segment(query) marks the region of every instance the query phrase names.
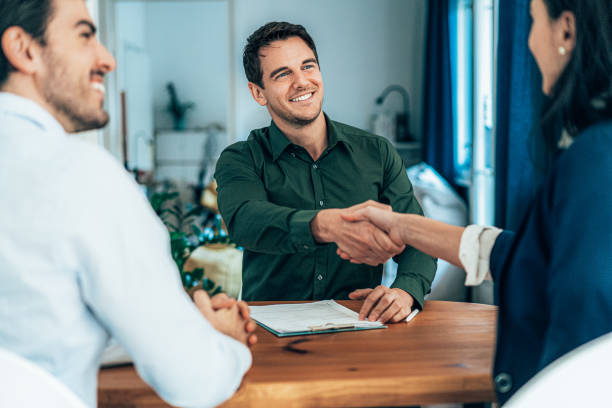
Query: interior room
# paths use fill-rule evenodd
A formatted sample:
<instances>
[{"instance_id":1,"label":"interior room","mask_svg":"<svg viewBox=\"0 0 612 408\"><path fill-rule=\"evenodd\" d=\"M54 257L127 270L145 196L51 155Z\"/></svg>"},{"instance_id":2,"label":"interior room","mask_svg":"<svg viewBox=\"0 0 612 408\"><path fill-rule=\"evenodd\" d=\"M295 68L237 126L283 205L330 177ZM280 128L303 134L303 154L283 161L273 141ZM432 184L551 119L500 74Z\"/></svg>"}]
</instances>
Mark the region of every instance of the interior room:
<instances>
[{"instance_id":1,"label":"interior room","mask_svg":"<svg viewBox=\"0 0 612 408\"><path fill-rule=\"evenodd\" d=\"M225 407L375 407L474 408L606 405L604 361L612 357L611 290L612 219L610 215L612 84L612 6L605 0L204 0L28 0L33 5L7 0L14 6L0 18L0 188L8 195L0 214L0 406L124 407L216 406ZM78 73L89 61L87 91L79 92ZM19 137L28 132L46 137L31 146ZM15 187L11 174L29 185Z\"/></svg>"},{"instance_id":2,"label":"interior room","mask_svg":"<svg viewBox=\"0 0 612 408\"><path fill-rule=\"evenodd\" d=\"M427 106L425 96L427 81L436 82L435 72L427 76L427 58L435 58L429 51L438 45L428 45L428 2L424 0L363 0L315 1L305 8L300 1L195 0L169 1L147 0L110 0L97 5L101 27L101 39L117 58L118 70L108 78L107 102L112 120L99 139L151 193L154 188L180 192L180 206L199 206L210 195L216 159L225 146L247 138L251 130L268 126L271 120L266 110L254 102L248 88L242 65L242 53L246 38L257 27L269 21L289 21L304 25L315 39L325 86L324 111L334 119L389 138L400 153L427 215L456 225L467 225L469 219L492 222L491 116L493 77L493 1L480 1L479 27L474 27L470 2L451 1L450 26L455 28L452 79L458 91L452 95L452 104L462 117L455 116L445 130L438 127L426 128L425 121L439 112L436 106ZM233 296L240 296L241 255L234 248L212 251L203 245L192 251L187 270L202 265L205 276ZM441 259L429 299L494 303L490 281L469 290L463 284L464 272ZM454 171L426 166L422 140L426 132L446 132L451 127L455 132ZM386 265L382 283L391 286L397 266L391 259ZM471 105L472 92L480 92L479 99L485 103L485 112L475 112ZM484 34L480 43L473 45L467 31L476 29ZM171 112L173 103L185 107L185 114L178 120ZM478 149L480 162L473 173L471 159L474 148ZM482 120L481 115L489 115L479 129L471 128L473 119ZM472 146L472 130L482 140L482 146ZM396 123L403 114L405 128ZM174 87L175 97L167 90L170 83ZM476 85L471 80L472 76L482 78ZM432 108L432 113L425 117L425 108ZM480 67L478 72L470 73L472 67Z\"/></svg>"},{"instance_id":3,"label":"interior room","mask_svg":"<svg viewBox=\"0 0 612 408\"><path fill-rule=\"evenodd\" d=\"M381 135L392 142L401 156L425 215L460 226L471 222L494 223L493 135L494 25L493 0L447 2L449 54L446 60L436 53L442 39L435 32L441 29L444 11L424 0L316 0L305 7L299 0L172 0L112 0L90 3L99 17L100 37L117 60L118 69L108 76L106 101L112 120L97 138L137 179L150 199L153 193L179 193L178 204L185 211L203 206L217 212L212 175L219 155L227 145L247 139L251 130L270 125L270 114L252 99L242 64L242 53L248 34L268 21L288 21L304 25L315 40L325 87L324 111L335 120ZM208 216L183 221L183 217L165 213L162 218L190 232L192 224L202 222L200 233L208 238L192 252L182 271L183 283L199 278L184 271L204 268L203 281L233 296L240 297L240 274L242 257L239 248L221 246L226 232ZM428 299L493 303L493 291L490 281L469 289L463 285L464 271L440 259L436 276ZM391 287L398 265L391 259L386 265L382 283ZM452 95L447 98L438 82L449 74L445 84ZM440 150L439 142L447 143L450 136L452 145ZM436 65L449 64L447 73ZM429 152L425 145L430 136Z\"/></svg>"},{"instance_id":4,"label":"interior room","mask_svg":"<svg viewBox=\"0 0 612 408\"><path fill-rule=\"evenodd\" d=\"M210 160L226 145L247 138L250 130L268 125L269 119L265 111L252 102L244 74L241 55L246 36L263 21L302 21L315 38L334 38L334 42L320 40L317 49L325 65L321 67L329 83L325 97L325 111L359 128L368 129L373 127L373 116L383 116L379 121L393 122L393 116L406 110L410 117L404 140L418 142L421 137L421 111L426 1L351 1L321 2L297 13L298 2L187 1L114 0L104 3L105 18L101 30L120 67L122 59L126 62L110 79L109 106L116 114L105 134L105 144L118 158L123 155L121 137L123 117L127 118L128 162L130 169L151 170L156 157L163 162L156 167L159 177L165 177L164 171L178 171L171 166L194 166L183 177L194 183L200 163L188 163L189 157L181 164L168 165L164 155L178 152L164 152L165 131L175 128L169 109L170 99L167 86L170 82L175 86L180 103L193 103L184 115L184 130L205 129L218 133ZM399 85L409 95L405 104L400 92L391 93L379 106L375 101L389 85ZM162 149L155 145L154 136L161 132ZM343 21L342 31L334 24L340 17ZM416 144L406 146L406 150L419 150ZM123 92L126 99L122 113L121 96Z\"/></svg>"},{"instance_id":5,"label":"interior room","mask_svg":"<svg viewBox=\"0 0 612 408\"><path fill-rule=\"evenodd\" d=\"M323 109L332 118L386 137L395 145L407 168L423 162L423 116L425 76L427 1L386 0L382 1L352 0L314 3L306 10L301 10L298 2L277 1L255 2L196 0L174 1L140 0L114 0L97 5L101 18L101 38L117 59L118 69L109 75L106 102L111 113L111 120L99 140L138 178L151 196L153 188L180 191L181 205L199 205L199 197L214 189L205 189L212 181L217 157L226 146L247 138L251 130L269 126L270 118L266 110L253 101L242 66L242 49L249 34L265 21L298 21L308 28L316 42L326 86ZM460 185L462 198L434 174L421 168L412 170L414 177L424 177L423 194L433 188L442 189L447 195L447 209L437 209L447 221L462 225L467 222L467 177ZM456 300L467 300L470 295L461 282L461 270L445 264L438 273L437 291L430 296ZM473 290L475 300L492 303L490 287ZM395 264L388 262L384 282L389 285L394 280ZM173 104L186 109L179 122L172 114ZM235 283L218 277L226 286L239 287L240 282ZM336 23L340 18L343 22L341 31ZM167 88L171 83L175 97ZM437 201L442 193L433 195Z\"/></svg>"}]
</instances>

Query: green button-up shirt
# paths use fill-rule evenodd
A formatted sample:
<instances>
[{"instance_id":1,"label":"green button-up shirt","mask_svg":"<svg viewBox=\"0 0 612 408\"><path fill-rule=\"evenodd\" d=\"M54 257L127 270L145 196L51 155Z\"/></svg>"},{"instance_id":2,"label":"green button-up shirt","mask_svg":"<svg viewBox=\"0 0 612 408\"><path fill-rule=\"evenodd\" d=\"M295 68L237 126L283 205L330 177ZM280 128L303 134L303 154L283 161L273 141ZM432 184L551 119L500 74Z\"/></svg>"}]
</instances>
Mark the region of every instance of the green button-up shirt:
<instances>
[{"instance_id":1,"label":"green button-up shirt","mask_svg":"<svg viewBox=\"0 0 612 408\"><path fill-rule=\"evenodd\" d=\"M327 117L328 147L316 162L302 147L292 144L273 122L268 127L252 131L247 141L235 143L224 150L217 164L215 176L218 183L218 204L232 240L245 248L243 262L243 300L271 300L347 299L350 292L359 288L370 288L381 284L382 266L355 265L341 259L336 253L337 246L333 244L319 244L314 241L309 223L322 208L345 208L370 199L391 205L395 212L423 214L415 198L401 158L386 139L331 120ZM395 258L399 266L393 286L409 292L421 308L435 274L436 264L435 259L408 246L404 251Z\"/></svg>"}]
</instances>

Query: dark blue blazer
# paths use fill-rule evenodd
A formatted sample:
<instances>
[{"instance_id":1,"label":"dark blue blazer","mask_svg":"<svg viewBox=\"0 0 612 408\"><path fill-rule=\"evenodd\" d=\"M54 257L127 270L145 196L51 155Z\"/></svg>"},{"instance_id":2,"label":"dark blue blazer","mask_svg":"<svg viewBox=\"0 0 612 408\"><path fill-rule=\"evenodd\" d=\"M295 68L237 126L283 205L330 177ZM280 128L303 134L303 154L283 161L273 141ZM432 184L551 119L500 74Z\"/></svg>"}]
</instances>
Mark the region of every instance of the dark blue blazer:
<instances>
[{"instance_id":1,"label":"dark blue blazer","mask_svg":"<svg viewBox=\"0 0 612 408\"><path fill-rule=\"evenodd\" d=\"M612 121L590 127L580 134L568 150L560 155L536 196L529 212L520 229L515 233L504 231L497 239L491 255L491 270L495 284L495 294L499 309L497 345L494 370L494 378L499 400L502 404L519 388L538 372L557 358L590 340L612 331Z\"/></svg>"}]
</instances>

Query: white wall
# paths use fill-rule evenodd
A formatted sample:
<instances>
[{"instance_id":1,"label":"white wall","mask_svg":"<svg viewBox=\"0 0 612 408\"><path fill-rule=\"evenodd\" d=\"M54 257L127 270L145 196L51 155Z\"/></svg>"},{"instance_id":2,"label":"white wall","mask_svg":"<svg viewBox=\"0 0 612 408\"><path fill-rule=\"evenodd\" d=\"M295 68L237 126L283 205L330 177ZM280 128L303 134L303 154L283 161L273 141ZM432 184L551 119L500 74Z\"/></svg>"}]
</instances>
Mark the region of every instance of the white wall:
<instances>
[{"instance_id":1,"label":"white wall","mask_svg":"<svg viewBox=\"0 0 612 408\"><path fill-rule=\"evenodd\" d=\"M88 142L103 145L103 135L102 130L92 130L73 134L73 137L77 137ZM86 0L86 4L93 20L97 24L99 23L98 14L98 0Z\"/></svg>"},{"instance_id":2,"label":"white wall","mask_svg":"<svg viewBox=\"0 0 612 408\"><path fill-rule=\"evenodd\" d=\"M116 4L114 22L115 22L116 44L115 57L118 61L117 72L118 89L122 90L126 88L125 79L125 72L127 67L121 66L120 62L125 61L124 52L124 43L134 47L146 50L147 46L146 15L146 4L139 2L121 2Z\"/></svg>"},{"instance_id":3,"label":"white wall","mask_svg":"<svg viewBox=\"0 0 612 408\"><path fill-rule=\"evenodd\" d=\"M155 128L172 128L172 117L167 111L169 100L166 84L171 81L175 85L180 102L195 102L195 108L187 113L187 128L202 127L216 121L226 126L229 90L229 47L228 6L226 2L210 1L176 1L150 2L146 4L146 36L147 46L152 63L152 73Z\"/></svg>"},{"instance_id":4,"label":"white wall","mask_svg":"<svg viewBox=\"0 0 612 408\"><path fill-rule=\"evenodd\" d=\"M319 56L326 91L324 109L333 119L362 128L369 128L369 115L373 112L375 99L387 85L396 84L404 86L411 96L411 131L420 137L421 127L422 87L427 0L311 0L307 2L300 0L234 0L233 16L234 32L232 48L236 80L234 93L236 140L246 139L251 129L267 126L270 120L266 110L255 103L250 95L242 66L242 50L247 38L255 29L269 21L287 21L304 25L314 39ZM384 106L400 108L401 100L397 94L392 94Z\"/></svg>"},{"instance_id":5,"label":"white wall","mask_svg":"<svg viewBox=\"0 0 612 408\"><path fill-rule=\"evenodd\" d=\"M125 112L127 112L127 141L128 165L129 169L151 170L153 166L153 153L152 149L153 133L153 115L151 91L151 66L147 48L147 40L146 3L118 3L115 9L115 19L117 71L117 83L119 92L125 92ZM115 118L120 121L121 117Z\"/></svg>"},{"instance_id":6,"label":"white wall","mask_svg":"<svg viewBox=\"0 0 612 408\"><path fill-rule=\"evenodd\" d=\"M245 139L251 129L269 125L268 112L252 100L242 66L242 51L247 38L254 30L268 21L283 20L303 24L311 34L317 44L326 91L324 108L333 119L363 128L369 128L369 118L374 109L374 100L388 84L401 84L411 95L411 132L421 136L422 91L427 0L293 0L159 1L133 2L116 0L118 4L134 7L132 17L125 17L125 22L134 25L135 31L140 31L138 18L150 19L145 28L146 46L151 55L157 127L170 127L169 117L165 111L168 101L165 82L173 80L183 101L195 101L199 110L190 112L187 126L196 127L215 121L226 123L230 132L228 142ZM112 116L106 144L116 155L119 148L119 111L116 101L108 101ZM113 22L106 21L108 45L112 53L117 51ZM391 94L384 107L399 110L401 100L397 94ZM134 14L138 6L146 8L137 18ZM190 57L192 63L178 62ZM178 26L170 29L172 22L179 22ZM210 12L211 7L217 7L217 12Z\"/></svg>"},{"instance_id":7,"label":"white wall","mask_svg":"<svg viewBox=\"0 0 612 408\"><path fill-rule=\"evenodd\" d=\"M129 166L147 170L152 167L152 150L154 129L171 129L174 125L172 115L168 112L169 96L166 85L173 81L181 103L193 102L196 106L187 113L187 127L192 129L216 123L227 127L229 88L229 34L227 1L131 1L117 0L107 4L106 13L112 17L106 21L105 33L108 44L118 63L117 71L109 79L108 84L112 91L107 94L111 116L108 132L107 146L118 158L122 156L120 139L121 129L121 109L119 101L120 93L126 91ZM225 135L222 136L221 146L226 144Z\"/></svg>"}]
</instances>

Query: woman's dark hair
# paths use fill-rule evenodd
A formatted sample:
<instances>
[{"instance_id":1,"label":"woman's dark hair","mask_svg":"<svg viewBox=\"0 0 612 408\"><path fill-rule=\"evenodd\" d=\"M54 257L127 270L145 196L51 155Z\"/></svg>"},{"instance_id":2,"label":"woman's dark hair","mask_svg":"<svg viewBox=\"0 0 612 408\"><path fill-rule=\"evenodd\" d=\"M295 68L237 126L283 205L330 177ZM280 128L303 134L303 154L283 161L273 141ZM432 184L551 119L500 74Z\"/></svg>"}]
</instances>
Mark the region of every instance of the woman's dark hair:
<instances>
[{"instance_id":1,"label":"woman's dark hair","mask_svg":"<svg viewBox=\"0 0 612 408\"><path fill-rule=\"evenodd\" d=\"M45 37L47 26L52 14L52 0L0 0L0 40L7 29L13 26L19 26L33 37L37 41L44 46L46 44ZM0 87L5 83L10 73L14 68L7 59L1 47L0 48Z\"/></svg>"},{"instance_id":2,"label":"woman's dark hair","mask_svg":"<svg viewBox=\"0 0 612 408\"><path fill-rule=\"evenodd\" d=\"M259 50L273 42L279 40L284 40L291 37L298 37L302 39L313 52L318 64L318 56L314 42L304 27L301 25L292 24L287 22L270 22L261 27L248 37L247 42L243 54L243 64L246 76L249 81L254 83L263 88L263 83L262 78L263 74L259 57Z\"/></svg>"},{"instance_id":3,"label":"woman's dark hair","mask_svg":"<svg viewBox=\"0 0 612 408\"><path fill-rule=\"evenodd\" d=\"M612 119L612 0L544 0L549 15L553 20L558 19L565 10L574 13L576 24L576 43L569 63L551 91L551 95L543 104L540 121L542 134L549 148L556 149L561 129L565 128L570 135L575 137L584 129L596 123Z\"/></svg>"}]
</instances>

